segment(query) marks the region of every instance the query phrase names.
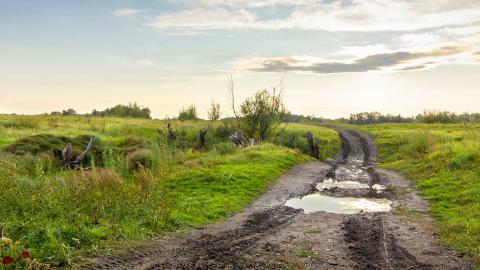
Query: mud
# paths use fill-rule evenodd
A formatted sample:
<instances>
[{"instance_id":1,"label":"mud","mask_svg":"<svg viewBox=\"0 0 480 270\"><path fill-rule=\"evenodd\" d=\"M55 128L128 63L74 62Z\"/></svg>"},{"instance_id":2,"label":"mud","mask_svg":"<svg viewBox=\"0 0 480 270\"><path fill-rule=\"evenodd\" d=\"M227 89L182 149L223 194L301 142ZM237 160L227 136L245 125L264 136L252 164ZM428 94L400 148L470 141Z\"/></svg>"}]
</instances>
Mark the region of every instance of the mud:
<instances>
[{"instance_id":1,"label":"mud","mask_svg":"<svg viewBox=\"0 0 480 270\"><path fill-rule=\"evenodd\" d=\"M375 169L376 147L368 134L355 131L339 130L342 146L338 158L329 165L313 162L299 165L283 176L259 198L242 212L220 222L192 230L187 234L146 242L131 250L115 256L97 258L81 268L90 269L360 269L473 269L473 264L468 259L446 249L439 244L428 213L428 203L416 194L409 181L390 171ZM345 197L387 199L391 201L392 211L380 213L362 212L348 215L317 211L308 214L283 205L290 199L315 193L324 196L341 199ZM338 181L353 181L371 187L378 184L386 187L380 193L371 188L349 189L331 188L320 191L314 188L328 178Z\"/></svg>"}]
</instances>

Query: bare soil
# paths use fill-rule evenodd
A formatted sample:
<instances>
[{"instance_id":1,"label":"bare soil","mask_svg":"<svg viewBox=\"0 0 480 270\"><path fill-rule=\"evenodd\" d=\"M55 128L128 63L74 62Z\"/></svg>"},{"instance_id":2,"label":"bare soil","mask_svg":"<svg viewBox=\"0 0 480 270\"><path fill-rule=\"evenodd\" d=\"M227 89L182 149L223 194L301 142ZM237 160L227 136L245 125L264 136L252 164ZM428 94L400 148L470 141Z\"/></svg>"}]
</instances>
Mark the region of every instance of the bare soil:
<instances>
[{"instance_id":1,"label":"bare soil","mask_svg":"<svg viewBox=\"0 0 480 270\"><path fill-rule=\"evenodd\" d=\"M372 139L367 134L355 131L339 130L342 146L337 160L329 165L313 162L298 165L278 180L259 198L241 213L235 215L224 221L195 229L183 236L177 236L149 242L116 256L96 258L82 268L89 269L473 269L473 264L468 258L462 257L440 245L428 213L428 203L422 198L417 196L409 181L390 171L375 169L376 149ZM284 206L287 200L294 197L300 197L314 192L337 197L351 196L356 197L378 197L392 200L394 211L382 213L363 213L348 215L319 212L304 214L303 211ZM379 194L370 189L344 190L337 189L318 191L314 188L316 184L328 178L333 178L337 181L354 181L371 184L380 184L386 186L386 190Z\"/></svg>"}]
</instances>

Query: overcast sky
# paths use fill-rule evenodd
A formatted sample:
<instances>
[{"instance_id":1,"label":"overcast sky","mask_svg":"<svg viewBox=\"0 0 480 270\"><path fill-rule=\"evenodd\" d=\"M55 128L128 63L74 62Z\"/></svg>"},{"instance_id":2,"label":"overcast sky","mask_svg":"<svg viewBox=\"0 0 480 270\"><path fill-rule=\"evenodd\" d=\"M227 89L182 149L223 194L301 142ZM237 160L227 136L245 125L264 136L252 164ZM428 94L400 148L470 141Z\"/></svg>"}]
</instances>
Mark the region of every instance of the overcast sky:
<instances>
[{"instance_id":1,"label":"overcast sky","mask_svg":"<svg viewBox=\"0 0 480 270\"><path fill-rule=\"evenodd\" d=\"M425 109L439 109L459 112L480 110L480 1L476 0L292 0L101 0L14 0L0 0L0 113L40 113L71 108L83 113L133 101L149 107L155 117L175 116L181 107L195 103L203 116L212 99L222 104L224 116L230 114L225 79L232 73L238 100L260 89L275 86L284 78L286 106L294 113L331 117L347 116L350 112L369 111L414 115Z\"/></svg>"}]
</instances>

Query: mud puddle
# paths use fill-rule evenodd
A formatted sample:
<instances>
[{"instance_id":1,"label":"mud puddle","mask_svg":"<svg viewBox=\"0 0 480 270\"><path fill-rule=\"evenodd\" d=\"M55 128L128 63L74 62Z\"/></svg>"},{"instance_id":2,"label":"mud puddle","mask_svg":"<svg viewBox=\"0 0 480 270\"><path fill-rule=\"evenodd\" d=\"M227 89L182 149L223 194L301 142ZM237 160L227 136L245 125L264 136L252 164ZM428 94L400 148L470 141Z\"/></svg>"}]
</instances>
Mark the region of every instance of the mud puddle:
<instances>
[{"instance_id":1,"label":"mud puddle","mask_svg":"<svg viewBox=\"0 0 480 270\"><path fill-rule=\"evenodd\" d=\"M299 198L293 198L288 200L285 205L297 209L302 209L305 213L309 213L321 211L339 214L356 214L364 212L387 212L391 210L391 201L384 199L369 199L365 198L343 197L338 198L336 197L331 197L319 194L312 194Z\"/></svg>"},{"instance_id":2,"label":"mud puddle","mask_svg":"<svg viewBox=\"0 0 480 270\"><path fill-rule=\"evenodd\" d=\"M370 188L378 192L379 192L385 189L385 186L377 184L375 184L370 187L370 185L364 183L360 183L355 181L336 181L330 178L316 185L316 189L319 191L328 190L336 188L341 189L368 189Z\"/></svg>"}]
</instances>

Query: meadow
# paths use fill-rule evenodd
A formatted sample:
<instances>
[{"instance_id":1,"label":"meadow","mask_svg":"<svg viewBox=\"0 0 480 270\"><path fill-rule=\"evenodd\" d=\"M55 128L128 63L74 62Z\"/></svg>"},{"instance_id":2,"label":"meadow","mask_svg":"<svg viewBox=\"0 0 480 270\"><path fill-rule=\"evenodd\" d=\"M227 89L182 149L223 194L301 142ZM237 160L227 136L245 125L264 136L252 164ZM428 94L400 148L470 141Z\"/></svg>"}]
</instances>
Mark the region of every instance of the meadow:
<instances>
[{"instance_id":1,"label":"meadow","mask_svg":"<svg viewBox=\"0 0 480 270\"><path fill-rule=\"evenodd\" d=\"M312 160L307 154L305 131L311 131L320 141L320 160L335 156L339 146L339 140L335 131L327 128L297 124L285 124L280 126L274 137L252 146L237 149L227 138L236 130L232 121L175 121L76 116L22 116L0 115L0 232L0 257L15 257L15 268L32 268L56 266L74 266L84 258L100 254L113 253L122 247L175 232L180 232L225 218L239 211L265 190L272 181L298 163ZM85 147L92 136L96 137L96 144L84 163L91 170L73 170L64 168L59 158L67 143L72 143L74 155L78 155ZM207 129L205 146L200 144L198 135L201 129ZM174 140L168 137L167 123L171 123L176 135ZM32 260L16 259L24 250L32 256Z\"/></svg>"},{"instance_id":2,"label":"meadow","mask_svg":"<svg viewBox=\"0 0 480 270\"><path fill-rule=\"evenodd\" d=\"M369 132L374 136L378 145L380 166L401 172L414 181L419 190L420 194L428 198L431 207L430 211L436 222L436 227L443 243L463 254L469 255L480 262L480 165L480 124L416 124L386 124L359 126L348 126Z\"/></svg>"}]
</instances>

